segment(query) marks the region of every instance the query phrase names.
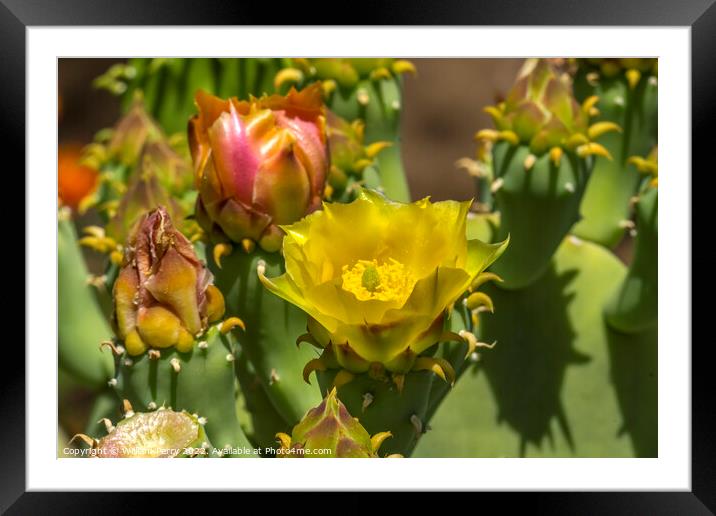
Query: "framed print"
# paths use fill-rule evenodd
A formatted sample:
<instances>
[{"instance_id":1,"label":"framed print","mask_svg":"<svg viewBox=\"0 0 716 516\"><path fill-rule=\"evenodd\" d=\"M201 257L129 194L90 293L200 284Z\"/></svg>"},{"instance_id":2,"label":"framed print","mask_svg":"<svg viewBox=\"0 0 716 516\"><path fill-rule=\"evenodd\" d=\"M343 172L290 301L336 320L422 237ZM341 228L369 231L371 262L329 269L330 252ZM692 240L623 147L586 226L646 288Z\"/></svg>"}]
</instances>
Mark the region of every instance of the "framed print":
<instances>
[{"instance_id":1,"label":"framed print","mask_svg":"<svg viewBox=\"0 0 716 516\"><path fill-rule=\"evenodd\" d=\"M72 498L76 491L388 491L563 491L542 499L555 512L709 512L714 506L706 374L708 356L691 342L691 161L709 148L705 135L713 100L710 50L716 10L708 1L644 7L584 3L579 15L559 2L527 9L514 5L412 6L401 19L353 20L354 26L248 26L246 14L224 5L199 13L187 3L157 3L153 10L128 2L103 11L101 2L70 2L67 9L5 0L1 10L4 61L3 104L9 142L18 149L25 133L27 292L25 367L9 371L2 398L14 444L1 459L15 473L2 488L2 508L20 514L54 506L75 512L104 506L108 493Z\"/></svg>"}]
</instances>

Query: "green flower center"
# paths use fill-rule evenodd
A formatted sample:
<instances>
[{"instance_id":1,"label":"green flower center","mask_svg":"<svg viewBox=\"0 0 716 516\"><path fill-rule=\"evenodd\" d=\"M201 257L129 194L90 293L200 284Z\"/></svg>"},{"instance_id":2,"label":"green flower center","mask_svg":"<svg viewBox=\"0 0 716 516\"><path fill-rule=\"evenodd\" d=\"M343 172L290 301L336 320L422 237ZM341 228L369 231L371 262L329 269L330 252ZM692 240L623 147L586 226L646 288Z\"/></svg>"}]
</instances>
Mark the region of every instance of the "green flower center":
<instances>
[{"instance_id":1,"label":"green flower center","mask_svg":"<svg viewBox=\"0 0 716 516\"><path fill-rule=\"evenodd\" d=\"M380 263L375 260L358 260L352 266L344 265L342 275L342 289L352 293L361 301L376 299L383 301L404 301L410 294L415 282L409 270L401 263L393 259Z\"/></svg>"},{"instance_id":2,"label":"green flower center","mask_svg":"<svg viewBox=\"0 0 716 516\"><path fill-rule=\"evenodd\" d=\"M374 265L368 265L365 269L362 275L361 283L364 288L373 294L380 285L380 277L379 273L377 269Z\"/></svg>"}]
</instances>

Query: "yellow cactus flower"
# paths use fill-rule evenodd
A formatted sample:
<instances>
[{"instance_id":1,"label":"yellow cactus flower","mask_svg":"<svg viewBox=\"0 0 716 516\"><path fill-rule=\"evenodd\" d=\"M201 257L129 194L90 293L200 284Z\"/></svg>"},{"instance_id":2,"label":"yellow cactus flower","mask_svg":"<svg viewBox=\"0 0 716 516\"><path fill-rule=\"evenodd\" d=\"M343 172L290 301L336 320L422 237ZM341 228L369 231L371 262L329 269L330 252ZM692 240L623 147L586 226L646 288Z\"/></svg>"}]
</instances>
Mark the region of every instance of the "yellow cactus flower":
<instances>
[{"instance_id":1,"label":"yellow cactus flower","mask_svg":"<svg viewBox=\"0 0 716 516\"><path fill-rule=\"evenodd\" d=\"M275 278L267 278L259 266L260 279L271 292L296 305L308 314L309 339L325 350L319 362L312 369L340 367L354 373L366 372L376 362L395 374L411 371L418 355L441 339L446 317L455 301L467 290L473 280L503 252L508 243L489 244L466 238L466 218L471 202L446 201L431 203L428 198L409 204L393 202L375 191L363 190L351 204L325 204L322 209L293 224L281 227L286 233L283 245L287 273Z\"/></svg>"}]
</instances>

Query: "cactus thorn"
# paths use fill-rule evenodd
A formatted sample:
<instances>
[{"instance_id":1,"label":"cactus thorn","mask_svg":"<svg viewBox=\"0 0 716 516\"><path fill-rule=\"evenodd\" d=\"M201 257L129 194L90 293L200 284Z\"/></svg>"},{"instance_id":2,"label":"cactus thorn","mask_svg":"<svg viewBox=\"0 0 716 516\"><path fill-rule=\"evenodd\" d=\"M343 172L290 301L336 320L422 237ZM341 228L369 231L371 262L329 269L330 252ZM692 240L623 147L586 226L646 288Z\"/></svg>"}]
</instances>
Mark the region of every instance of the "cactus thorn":
<instances>
[{"instance_id":1,"label":"cactus thorn","mask_svg":"<svg viewBox=\"0 0 716 516\"><path fill-rule=\"evenodd\" d=\"M418 357L415 362L412 368L413 371L431 371L441 378L444 381L453 386L456 378L454 369L448 361L442 358L436 357Z\"/></svg>"},{"instance_id":2,"label":"cactus thorn","mask_svg":"<svg viewBox=\"0 0 716 516\"><path fill-rule=\"evenodd\" d=\"M533 168L534 165L537 159L535 155L530 153L526 157L523 163L523 164L525 171L528 171Z\"/></svg>"},{"instance_id":3,"label":"cactus thorn","mask_svg":"<svg viewBox=\"0 0 716 516\"><path fill-rule=\"evenodd\" d=\"M623 106L625 105L625 101L624 97L620 96L616 96L613 101L615 105L619 106Z\"/></svg>"},{"instance_id":4,"label":"cactus thorn","mask_svg":"<svg viewBox=\"0 0 716 516\"><path fill-rule=\"evenodd\" d=\"M230 363L235 361L235 355L232 353L228 353L225 358L227 362L229 362Z\"/></svg>"},{"instance_id":5,"label":"cactus thorn","mask_svg":"<svg viewBox=\"0 0 716 516\"><path fill-rule=\"evenodd\" d=\"M631 230L635 228L635 224L634 221L628 219L624 219L624 220L619 221L618 226L623 229L627 229Z\"/></svg>"},{"instance_id":6,"label":"cactus thorn","mask_svg":"<svg viewBox=\"0 0 716 516\"><path fill-rule=\"evenodd\" d=\"M362 412L366 412L364 411L372 404L374 400L374 395L369 392L367 392L362 395Z\"/></svg>"},{"instance_id":7,"label":"cactus thorn","mask_svg":"<svg viewBox=\"0 0 716 516\"><path fill-rule=\"evenodd\" d=\"M236 327L240 327L244 331L246 331L246 327L244 322L240 318L236 317L231 317L226 319L221 323L220 330L221 334L227 334Z\"/></svg>"},{"instance_id":8,"label":"cactus thorn","mask_svg":"<svg viewBox=\"0 0 716 516\"><path fill-rule=\"evenodd\" d=\"M123 363L125 367L132 367L134 363L132 359L128 357L124 359Z\"/></svg>"},{"instance_id":9,"label":"cactus thorn","mask_svg":"<svg viewBox=\"0 0 716 516\"><path fill-rule=\"evenodd\" d=\"M549 153L550 157L550 159L554 165L555 167L559 167L563 155L563 151L561 147L556 146L551 148Z\"/></svg>"},{"instance_id":10,"label":"cactus thorn","mask_svg":"<svg viewBox=\"0 0 716 516\"><path fill-rule=\"evenodd\" d=\"M383 442L388 438L392 437L392 433L388 431L383 431L385 432L380 432L376 434L371 437L371 446L373 453L377 453Z\"/></svg>"},{"instance_id":11,"label":"cactus thorn","mask_svg":"<svg viewBox=\"0 0 716 516\"><path fill-rule=\"evenodd\" d=\"M109 347L115 356L119 356L124 352L124 348L120 349L122 347L120 346L114 345L116 344L111 340L106 340L101 342L99 346L102 351L105 347Z\"/></svg>"},{"instance_id":12,"label":"cactus thorn","mask_svg":"<svg viewBox=\"0 0 716 516\"><path fill-rule=\"evenodd\" d=\"M578 156L583 158L592 155L603 156L612 162L612 156L606 148L600 144L595 142L589 142L578 146L576 150Z\"/></svg>"},{"instance_id":13,"label":"cactus thorn","mask_svg":"<svg viewBox=\"0 0 716 516\"><path fill-rule=\"evenodd\" d=\"M148 409L154 411L152 410L157 410L157 405L154 401L150 401L147 405L147 407Z\"/></svg>"},{"instance_id":14,"label":"cactus thorn","mask_svg":"<svg viewBox=\"0 0 716 516\"><path fill-rule=\"evenodd\" d=\"M323 197L324 198L330 200L331 200L333 195L334 191L333 187L329 184L326 184L324 188Z\"/></svg>"},{"instance_id":15,"label":"cactus thorn","mask_svg":"<svg viewBox=\"0 0 716 516\"><path fill-rule=\"evenodd\" d=\"M499 178L492 182L490 189L493 194L497 192L503 186L504 182L503 178Z\"/></svg>"},{"instance_id":16,"label":"cactus thorn","mask_svg":"<svg viewBox=\"0 0 716 516\"><path fill-rule=\"evenodd\" d=\"M566 182L564 186L565 190L570 193L574 193L575 191L575 185L571 182Z\"/></svg>"},{"instance_id":17,"label":"cactus thorn","mask_svg":"<svg viewBox=\"0 0 716 516\"><path fill-rule=\"evenodd\" d=\"M388 141L378 141L365 146L365 152L368 157L372 159L376 157L379 153L386 148L392 146L392 143Z\"/></svg>"},{"instance_id":18,"label":"cactus thorn","mask_svg":"<svg viewBox=\"0 0 716 516\"><path fill-rule=\"evenodd\" d=\"M622 132L622 128L617 124L613 122L607 121L601 121L593 124L588 128L587 133L589 138L593 140L606 133L614 131L617 132Z\"/></svg>"},{"instance_id":19,"label":"cactus thorn","mask_svg":"<svg viewBox=\"0 0 716 516\"><path fill-rule=\"evenodd\" d=\"M309 377L312 372L317 370L322 372L326 370L326 366L320 357L309 361L304 368L302 374L304 381L310 385L310 381Z\"/></svg>"},{"instance_id":20,"label":"cactus thorn","mask_svg":"<svg viewBox=\"0 0 716 516\"><path fill-rule=\"evenodd\" d=\"M361 106L365 106L369 103L370 99L368 92L365 89L361 88L357 90L356 97L356 98L358 102Z\"/></svg>"},{"instance_id":21,"label":"cactus thorn","mask_svg":"<svg viewBox=\"0 0 716 516\"><path fill-rule=\"evenodd\" d=\"M201 340L203 341L198 342L197 347L202 350L206 350L208 347L208 342L205 340Z\"/></svg>"},{"instance_id":22,"label":"cactus thorn","mask_svg":"<svg viewBox=\"0 0 716 516\"><path fill-rule=\"evenodd\" d=\"M419 417L415 414L414 414L410 416L410 422L414 428L417 436L422 435L423 431L423 424Z\"/></svg>"},{"instance_id":23,"label":"cactus thorn","mask_svg":"<svg viewBox=\"0 0 716 516\"><path fill-rule=\"evenodd\" d=\"M177 374L181 372L181 364L178 359L178 358L175 357L170 360L170 365L174 371Z\"/></svg>"},{"instance_id":24,"label":"cactus thorn","mask_svg":"<svg viewBox=\"0 0 716 516\"><path fill-rule=\"evenodd\" d=\"M335 80L330 79L328 80L322 81L321 85L323 92L324 97L328 98L333 92L337 88L337 84Z\"/></svg>"},{"instance_id":25,"label":"cactus thorn","mask_svg":"<svg viewBox=\"0 0 716 516\"><path fill-rule=\"evenodd\" d=\"M391 106L393 110L397 111L401 109L401 104L399 100L396 99L392 101Z\"/></svg>"},{"instance_id":26,"label":"cactus thorn","mask_svg":"<svg viewBox=\"0 0 716 516\"><path fill-rule=\"evenodd\" d=\"M463 340L467 343L468 347L465 357L466 358L474 352L477 347L478 342L476 337L473 333L466 330L460 330L458 334Z\"/></svg>"},{"instance_id":27,"label":"cactus thorn","mask_svg":"<svg viewBox=\"0 0 716 516\"><path fill-rule=\"evenodd\" d=\"M216 264L220 269L222 268L221 261L222 257L230 255L233 250L232 244L227 243L219 243L214 246L213 251L213 258Z\"/></svg>"},{"instance_id":28,"label":"cactus thorn","mask_svg":"<svg viewBox=\"0 0 716 516\"><path fill-rule=\"evenodd\" d=\"M474 135L474 139L478 142L484 141L495 142L499 139L499 134L497 130L491 129L481 129Z\"/></svg>"},{"instance_id":29,"label":"cactus thorn","mask_svg":"<svg viewBox=\"0 0 716 516\"><path fill-rule=\"evenodd\" d=\"M398 391L398 393L402 393L404 386L405 378L405 374L393 373L392 376L393 383L394 383Z\"/></svg>"},{"instance_id":30,"label":"cactus thorn","mask_svg":"<svg viewBox=\"0 0 716 516\"><path fill-rule=\"evenodd\" d=\"M207 418L201 416L197 418L197 422L201 425L203 426L206 425L207 421Z\"/></svg>"},{"instance_id":31,"label":"cactus thorn","mask_svg":"<svg viewBox=\"0 0 716 516\"><path fill-rule=\"evenodd\" d=\"M161 354L160 350L152 349L148 351L148 358L151 360L158 360L161 358Z\"/></svg>"},{"instance_id":32,"label":"cactus thorn","mask_svg":"<svg viewBox=\"0 0 716 516\"><path fill-rule=\"evenodd\" d=\"M490 313L494 313L494 306L492 301L490 297L486 294L482 292L474 292L465 299L465 305L468 309L472 310L476 310L483 309L489 311Z\"/></svg>"},{"instance_id":33,"label":"cactus thorn","mask_svg":"<svg viewBox=\"0 0 716 516\"><path fill-rule=\"evenodd\" d=\"M496 340L489 344L484 342L479 342L477 343L477 347L482 348L492 349L496 346L497 342L497 340Z\"/></svg>"},{"instance_id":34,"label":"cactus thorn","mask_svg":"<svg viewBox=\"0 0 716 516\"><path fill-rule=\"evenodd\" d=\"M270 372L269 379L269 385L273 385L279 382L280 381L280 377L276 369L272 368Z\"/></svg>"},{"instance_id":35,"label":"cactus thorn","mask_svg":"<svg viewBox=\"0 0 716 516\"><path fill-rule=\"evenodd\" d=\"M260 277L264 277L265 276L266 264L264 260L259 260L257 263L257 273Z\"/></svg>"},{"instance_id":36,"label":"cactus thorn","mask_svg":"<svg viewBox=\"0 0 716 516\"><path fill-rule=\"evenodd\" d=\"M291 438L288 434L281 432L279 432L275 434L276 441L280 446L283 449L287 449L291 448Z\"/></svg>"},{"instance_id":37,"label":"cactus thorn","mask_svg":"<svg viewBox=\"0 0 716 516\"><path fill-rule=\"evenodd\" d=\"M583 100L581 107L583 113L589 115L592 108L594 108L599 101L599 96L593 95Z\"/></svg>"},{"instance_id":38,"label":"cactus thorn","mask_svg":"<svg viewBox=\"0 0 716 516\"><path fill-rule=\"evenodd\" d=\"M111 378L107 383L110 388L115 388L117 385L117 379L115 378Z\"/></svg>"},{"instance_id":39,"label":"cactus thorn","mask_svg":"<svg viewBox=\"0 0 716 516\"><path fill-rule=\"evenodd\" d=\"M502 112L498 107L494 106L487 106L483 108L483 112L484 112L492 117L493 121L497 122L503 118Z\"/></svg>"},{"instance_id":40,"label":"cactus thorn","mask_svg":"<svg viewBox=\"0 0 716 516\"><path fill-rule=\"evenodd\" d=\"M106 279L107 279L106 275L95 275L89 274L86 280L86 284L94 287L99 289L106 286Z\"/></svg>"},{"instance_id":41,"label":"cactus thorn","mask_svg":"<svg viewBox=\"0 0 716 516\"><path fill-rule=\"evenodd\" d=\"M249 254L253 252L255 248L256 244L253 240L246 238L245 238L241 240L241 246L243 251L247 254Z\"/></svg>"},{"instance_id":42,"label":"cactus thorn","mask_svg":"<svg viewBox=\"0 0 716 516\"><path fill-rule=\"evenodd\" d=\"M99 424L102 423L105 427L106 431L108 434L112 432L115 428L111 421L107 418L102 418L96 422Z\"/></svg>"},{"instance_id":43,"label":"cactus thorn","mask_svg":"<svg viewBox=\"0 0 716 516\"><path fill-rule=\"evenodd\" d=\"M301 83L304 79L304 75L302 71L296 68L284 68L275 75L274 80L274 88L278 90L283 84L288 83Z\"/></svg>"},{"instance_id":44,"label":"cactus thorn","mask_svg":"<svg viewBox=\"0 0 716 516\"><path fill-rule=\"evenodd\" d=\"M390 79L391 77L391 71L384 67L380 67L371 71L369 76L370 80L375 81Z\"/></svg>"},{"instance_id":45,"label":"cactus thorn","mask_svg":"<svg viewBox=\"0 0 716 516\"><path fill-rule=\"evenodd\" d=\"M86 444L92 448L94 448L98 445L98 441L86 435L87 434L77 433L68 441L68 445L73 443L78 438Z\"/></svg>"},{"instance_id":46,"label":"cactus thorn","mask_svg":"<svg viewBox=\"0 0 716 516\"><path fill-rule=\"evenodd\" d=\"M474 363L475 363L479 362L480 358L480 357L479 353L475 352L472 352L469 356L469 360Z\"/></svg>"},{"instance_id":47,"label":"cactus thorn","mask_svg":"<svg viewBox=\"0 0 716 516\"><path fill-rule=\"evenodd\" d=\"M115 265L121 265L123 260L123 252L119 249L115 250L110 253L110 261Z\"/></svg>"},{"instance_id":48,"label":"cactus thorn","mask_svg":"<svg viewBox=\"0 0 716 516\"><path fill-rule=\"evenodd\" d=\"M306 333L301 335L296 339L296 346L299 347L301 343L306 342L317 348L322 349L322 347L315 339L310 333Z\"/></svg>"},{"instance_id":49,"label":"cactus thorn","mask_svg":"<svg viewBox=\"0 0 716 516\"><path fill-rule=\"evenodd\" d=\"M628 69L625 74L629 87L631 90L635 89L641 78L641 72L636 69Z\"/></svg>"},{"instance_id":50,"label":"cactus thorn","mask_svg":"<svg viewBox=\"0 0 716 516\"><path fill-rule=\"evenodd\" d=\"M129 400L125 399L123 399L122 404L122 412L125 418L128 418L133 416L134 415L134 411L132 406Z\"/></svg>"},{"instance_id":51,"label":"cactus thorn","mask_svg":"<svg viewBox=\"0 0 716 516\"><path fill-rule=\"evenodd\" d=\"M58 221L66 221L71 219L72 214L72 210L69 208L65 206L58 208L58 215L57 213Z\"/></svg>"},{"instance_id":52,"label":"cactus thorn","mask_svg":"<svg viewBox=\"0 0 716 516\"><path fill-rule=\"evenodd\" d=\"M649 85L653 86L657 86L658 84L658 80L656 76L650 76L648 80Z\"/></svg>"},{"instance_id":53,"label":"cactus thorn","mask_svg":"<svg viewBox=\"0 0 716 516\"><path fill-rule=\"evenodd\" d=\"M405 60L398 60L392 63L391 68L394 73L399 74L409 73L413 75L417 75L417 70L415 66L411 61Z\"/></svg>"},{"instance_id":54,"label":"cactus thorn","mask_svg":"<svg viewBox=\"0 0 716 516\"><path fill-rule=\"evenodd\" d=\"M504 281L500 276L494 273L490 272L483 272L478 275L473 281L470 288L471 290L475 290L481 286L489 281L495 281L501 283Z\"/></svg>"}]
</instances>

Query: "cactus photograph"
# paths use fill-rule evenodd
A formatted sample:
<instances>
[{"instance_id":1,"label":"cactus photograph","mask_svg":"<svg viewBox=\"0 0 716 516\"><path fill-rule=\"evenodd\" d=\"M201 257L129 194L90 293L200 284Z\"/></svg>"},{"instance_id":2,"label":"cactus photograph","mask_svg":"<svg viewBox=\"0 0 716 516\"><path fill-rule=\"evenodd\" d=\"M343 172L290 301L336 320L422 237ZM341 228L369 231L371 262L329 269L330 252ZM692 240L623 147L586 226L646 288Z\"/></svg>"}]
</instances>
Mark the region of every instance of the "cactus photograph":
<instances>
[{"instance_id":1,"label":"cactus photograph","mask_svg":"<svg viewBox=\"0 0 716 516\"><path fill-rule=\"evenodd\" d=\"M657 395L658 259L657 58L289 58L182 58L58 59L58 458L307 458L658 457Z\"/></svg>"}]
</instances>

